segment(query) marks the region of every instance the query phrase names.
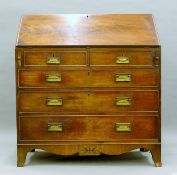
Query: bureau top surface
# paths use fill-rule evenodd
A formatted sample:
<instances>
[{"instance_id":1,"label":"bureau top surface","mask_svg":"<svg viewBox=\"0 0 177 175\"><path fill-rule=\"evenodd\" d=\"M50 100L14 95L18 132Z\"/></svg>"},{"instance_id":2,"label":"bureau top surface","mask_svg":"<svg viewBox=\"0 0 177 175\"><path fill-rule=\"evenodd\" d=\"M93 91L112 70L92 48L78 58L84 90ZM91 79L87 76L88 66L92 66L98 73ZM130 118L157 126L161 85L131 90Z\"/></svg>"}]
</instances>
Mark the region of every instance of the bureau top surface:
<instances>
[{"instance_id":1,"label":"bureau top surface","mask_svg":"<svg viewBox=\"0 0 177 175\"><path fill-rule=\"evenodd\" d=\"M159 46L158 38L156 32L153 20L152 15L148 14L107 14L99 15L73 14L68 15L27 15L22 18L16 46Z\"/></svg>"}]
</instances>

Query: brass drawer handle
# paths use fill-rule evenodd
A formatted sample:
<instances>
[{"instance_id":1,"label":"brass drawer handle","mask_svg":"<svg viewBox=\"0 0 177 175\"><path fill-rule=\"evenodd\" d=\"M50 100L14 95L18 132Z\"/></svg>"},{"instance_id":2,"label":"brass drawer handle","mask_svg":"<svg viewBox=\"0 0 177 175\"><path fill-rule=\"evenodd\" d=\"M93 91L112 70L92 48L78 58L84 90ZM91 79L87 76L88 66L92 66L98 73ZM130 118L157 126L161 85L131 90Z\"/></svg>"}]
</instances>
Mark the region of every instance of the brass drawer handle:
<instances>
[{"instance_id":1,"label":"brass drawer handle","mask_svg":"<svg viewBox=\"0 0 177 175\"><path fill-rule=\"evenodd\" d=\"M63 127L62 123L48 123L48 131L51 132L62 132L63 131Z\"/></svg>"},{"instance_id":2,"label":"brass drawer handle","mask_svg":"<svg viewBox=\"0 0 177 175\"><path fill-rule=\"evenodd\" d=\"M116 123L116 132L130 132L132 129L132 124L130 123Z\"/></svg>"},{"instance_id":3,"label":"brass drawer handle","mask_svg":"<svg viewBox=\"0 0 177 175\"><path fill-rule=\"evenodd\" d=\"M60 58L59 57L49 56L47 59L47 64L51 64L55 65L60 64Z\"/></svg>"},{"instance_id":4,"label":"brass drawer handle","mask_svg":"<svg viewBox=\"0 0 177 175\"><path fill-rule=\"evenodd\" d=\"M130 106L132 103L132 99L129 97L117 97L116 100L116 105L119 106Z\"/></svg>"},{"instance_id":5,"label":"brass drawer handle","mask_svg":"<svg viewBox=\"0 0 177 175\"><path fill-rule=\"evenodd\" d=\"M120 56L116 58L116 63L119 64L129 64L130 62L130 61L129 57L124 56Z\"/></svg>"},{"instance_id":6,"label":"brass drawer handle","mask_svg":"<svg viewBox=\"0 0 177 175\"><path fill-rule=\"evenodd\" d=\"M129 74L116 74L115 79L116 82L131 82L132 78L133 77Z\"/></svg>"},{"instance_id":7,"label":"brass drawer handle","mask_svg":"<svg viewBox=\"0 0 177 175\"><path fill-rule=\"evenodd\" d=\"M46 101L46 105L49 106L62 106L63 104L63 99L61 98L47 98Z\"/></svg>"},{"instance_id":8,"label":"brass drawer handle","mask_svg":"<svg viewBox=\"0 0 177 175\"><path fill-rule=\"evenodd\" d=\"M61 82L62 81L61 76L62 75L56 74L49 74L47 75L46 76L46 81L49 82Z\"/></svg>"}]
</instances>

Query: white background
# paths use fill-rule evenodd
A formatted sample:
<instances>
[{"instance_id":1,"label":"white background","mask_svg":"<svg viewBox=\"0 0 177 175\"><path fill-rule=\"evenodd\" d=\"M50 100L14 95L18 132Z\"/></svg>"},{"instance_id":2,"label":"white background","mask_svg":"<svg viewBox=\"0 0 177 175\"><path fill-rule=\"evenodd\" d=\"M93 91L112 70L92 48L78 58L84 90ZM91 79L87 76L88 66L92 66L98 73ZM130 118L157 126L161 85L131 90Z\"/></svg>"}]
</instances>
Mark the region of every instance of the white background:
<instances>
[{"instance_id":1,"label":"white background","mask_svg":"<svg viewBox=\"0 0 177 175\"><path fill-rule=\"evenodd\" d=\"M141 174L145 175L154 174L172 174L177 172L177 93L177 0L0 0L0 174L17 174L36 175L54 174L100 174L104 175L111 174ZM24 14L64 14L67 13L80 13L84 14L113 13L151 13L154 15L162 47L162 152L163 168L154 168L149 152L144 154L137 152L114 157L94 158L93 157L87 158L64 158L45 153L41 153L31 154L30 158L28 157L25 168L16 168L16 144L15 101L15 75L14 56L15 44L20 17Z\"/></svg>"}]
</instances>

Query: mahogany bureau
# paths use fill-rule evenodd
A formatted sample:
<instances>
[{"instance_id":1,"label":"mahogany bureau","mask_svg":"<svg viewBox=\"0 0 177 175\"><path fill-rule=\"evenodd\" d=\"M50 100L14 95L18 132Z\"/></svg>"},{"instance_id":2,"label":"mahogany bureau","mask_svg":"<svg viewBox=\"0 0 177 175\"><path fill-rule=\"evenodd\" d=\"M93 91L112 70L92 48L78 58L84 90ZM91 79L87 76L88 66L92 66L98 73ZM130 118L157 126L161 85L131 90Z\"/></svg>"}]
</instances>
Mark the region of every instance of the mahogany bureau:
<instances>
[{"instance_id":1,"label":"mahogany bureau","mask_svg":"<svg viewBox=\"0 0 177 175\"><path fill-rule=\"evenodd\" d=\"M118 155L136 149L140 149L140 151L150 151L153 159L156 166L161 166L161 113L160 64L161 55L160 46L155 29L152 15L127 15L110 14L106 15L32 15L23 17L21 23L16 46L16 67L17 131L17 166L23 166L28 152L35 151L35 149L40 149L60 155L70 155L77 154L81 156L88 155L98 155L102 154L113 155Z\"/></svg>"}]
</instances>

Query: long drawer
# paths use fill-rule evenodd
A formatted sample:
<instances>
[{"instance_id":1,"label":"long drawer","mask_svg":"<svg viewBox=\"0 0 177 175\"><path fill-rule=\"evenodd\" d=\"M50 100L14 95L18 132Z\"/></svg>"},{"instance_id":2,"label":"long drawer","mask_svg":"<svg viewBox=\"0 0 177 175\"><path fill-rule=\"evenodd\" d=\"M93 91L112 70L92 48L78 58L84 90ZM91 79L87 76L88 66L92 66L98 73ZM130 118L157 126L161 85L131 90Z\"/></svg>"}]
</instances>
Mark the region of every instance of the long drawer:
<instances>
[{"instance_id":1,"label":"long drawer","mask_svg":"<svg viewBox=\"0 0 177 175\"><path fill-rule=\"evenodd\" d=\"M18 81L19 87L39 87L43 88L52 87L58 88L77 87L143 87L141 86L146 87L158 86L159 84L159 70L157 69L136 69L132 70L126 69L121 69L117 70L92 70L88 71L80 70L74 70L60 71L54 70L50 71L44 70L19 70L19 77Z\"/></svg>"},{"instance_id":2,"label":"long drawer","mask_svg":"<svg viewBox=\"0 0 177 175\"><path fill-rule=\"evenodd\" d=\"M126 111L158 111L159 105L159 92L155 90L154 91L144 90L136 90L132 91L128 90L120 91L82 91L81 92L77 91L49 92L48 91L44 92L40 92L38 91L34 92L28 91L23 91L19 93L19 112L51 112L78 113L82 112L83 113L87 112L92 113L106 113Z\"/></svg>"},{"instance_id":3,"label":"long drawer","mask_svg":"<svg viewBox=\"0 0 177 175\"><path fill-rule=\"evenodd\" d=\"M19 120L20 140L23 141L27 140L40 141L59 141L68 140L66 141L73 140L93 140L108 141L108 140L112 141L122 139L126 140L127 139L157 139L158 135L157 124L157 116L95 116L81 117L77 116L73 117L66 116L60 117L44 117L21 117Z\"/></svg>"}]
</instances>

